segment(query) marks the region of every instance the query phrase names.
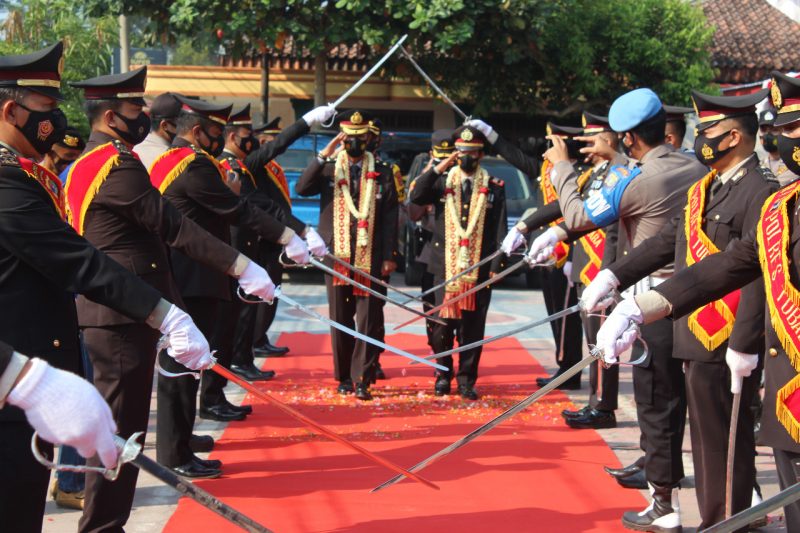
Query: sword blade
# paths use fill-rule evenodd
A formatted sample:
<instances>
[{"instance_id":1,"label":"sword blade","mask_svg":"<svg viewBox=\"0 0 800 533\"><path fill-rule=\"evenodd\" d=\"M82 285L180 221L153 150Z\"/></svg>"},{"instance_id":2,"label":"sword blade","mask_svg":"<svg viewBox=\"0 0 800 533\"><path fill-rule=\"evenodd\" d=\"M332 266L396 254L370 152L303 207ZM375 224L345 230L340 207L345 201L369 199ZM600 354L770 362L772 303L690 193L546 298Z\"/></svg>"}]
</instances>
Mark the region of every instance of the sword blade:
<instances>
[{"instance_id":1,"label":"sword blade","mask_svg":"<svg viewBox=\"0 0 800 533\"><path fill-rule=\"evenodd\" d=\"M502 253L502 250L497 250L491 254L463 271L423 292L418 297L422 298L444 287L448 284L477 269L497 257ZM403 303L409 303L409 301Z\"/></svg>"},{"instance_id":2,"label":"sword blade","mask_svg":"<svg viewBox=\"0 0 800 533\"><path fill-rule=\"evenodd\" d=\"M510 330L486 339L467 344L453 349L437 353L423 357L427 360L433 360L450 355L477 348L504 338L512 336L527 330L556 320L582 310L581 303L575 305L544 318L527 323Z\"/></svg>"},{"instance_id":3,"label":"sword blade","mask_svg":"<svg viewBox=\"0 0 800 533\"><path fill-rule=\"evenodd\" d=\"M253 533L272 533L272 531L216 498L212 495L188 481L179 477L172 471L146 456L141 451L129 461L141 470L147 472L173 488L178 492L194 500L206 508L246 531ZM121 450L126 447L128 441L118 436L114 436L115 443Z\"/></svg>"},{"instance_id":4,"label":"sword blade","mask_svg":"<svg viewBox=\"0 0 800 533\"><path fill-rule=\"evenodd\" d=\"M422 363L442 371L448 371L448 368L442 365L428 361L420 357L363 334L356 331L333 320L303 305L282 293L279 288L276 288L275 297L301 312L318 320L332 327L348 334L358 339L411 360Z\"/></svg>"},{"instance_id":5,"label":"sword blade","mask_svg":"<svg viewBox=\"0 0 800 533\"><path fill-rule=\"evenodd\" d=\"M447 104L466 121L469 117L457 106L417 63L407 50L401 46L400 51L408 60L417 71L426 81L440 96L443 100Z\"/></svg>"},{"instance_id":6,"label":"sword blade","mask_svg":"<svg viewBox=\"0 0 800 533\"><path fill-rule=\"evenodd\" d=\"M733 396L730 424L726 466L726 489L725 512L725 519L730 518L732 513L733 483L734 464L736 445L736 437L738 422L738 418L741 402L741 393L735 393ZM735 375L732 379L738 379Z\"/></svg>"},{"instance_id":7,"label":"sword blade","mask_svg":"<svg viewBox=\"0 0 800 533\"><path fill-rule=\"evenodd\" d=\"M420 303L425 303L422 299L392 285L379 278L374 276L367 272L354 266L330 253L327 253L325 257L327 257L338 264L359 275L362 276L370 281L404 296L410 299L407 301L401 303L406 304L412 301L416 301Z\"/></svg>"},{"instance_id":8,"label":"sword blade","mask_svg":"<svg viewBox=\"0 0 800 533\"><path fill-rule=\"evenodd\" d=\"M335 109L342 103L365 82L391 57L407 38L407 34L401 37L378 62L341 96L332 105Z\"/></svg>"},{"instance_id":9,"label":"sword blade","mask_svg":"<svg viewBox=\"0 0 800 533\"><path fill-rule=\"evenodd\" d=\"M549 383L496 417L455 442L435 453L409 469L412 472L418 472L431 464L448 455L489 431L504 421L518 413L537 401L592 363L596 359L596 355L590 355L577 363L562 374L553 379ZM376 492L388 487L402 480L403 476L396 476L374 488L371 492Z\"/></svg>"},{"instance_id":10,"label":"sword blade","mask_svg":"<svg viewBox=\"0 0 800 533\"><path fill-rule=\"evenodd\" d=\"M394 332L423 318L428 318L433 314L447 307L449 307L490 285L494 284L528 263L524 260L522 260L500 272L461 294L457 297L450 299L435 307L430 309L416 318L407 321L393 328Z\"/></svg>"},{"instance_id":11,"label":"sword blade","mask_svg":"<svg viewBox=\"0 0 800 533\"><path fill-rule=\"evenodd\" d=\"M731 533L740 529L765 516L770 512L782 507L784 507L800 499L800 481L775 495L748 509L739 512L731 517L708 528L703 530L704 533Z\"/></svg>"},{"instance_id":12,"label":"sword blade","mask_svg":"<svg viewBox=\"0 0 800 533\"><path fill-rule=\"evenodd\" d=\"M255 396L273 405L286 414L308 426L316 432L344 445L369 459L373 462L396 472L402 477L407 477L438 490L438 486L423 478L406 470L395 464L346 439L337 433L318 423L264 391L260 390L250 383L219 364L215 364L210 369L225 378L251 393Z\"/></svg>"},{"instance_id":13,"label":"sword blade","mask_svg":"<svg viewBox=\"0 0 800 533\"><path fill-rule=\"evenodd\" d=\"M421 311L411 308L384 295L367 286L360 283L349 277L338 272L317 260L312 257L309 262L322 271L370 294L370 295L383 301L394 305L422 318L427 318L425 314ZM444 321L435 317L430 319L442 325L446 325Z\"/></svg>"}]
</instances>

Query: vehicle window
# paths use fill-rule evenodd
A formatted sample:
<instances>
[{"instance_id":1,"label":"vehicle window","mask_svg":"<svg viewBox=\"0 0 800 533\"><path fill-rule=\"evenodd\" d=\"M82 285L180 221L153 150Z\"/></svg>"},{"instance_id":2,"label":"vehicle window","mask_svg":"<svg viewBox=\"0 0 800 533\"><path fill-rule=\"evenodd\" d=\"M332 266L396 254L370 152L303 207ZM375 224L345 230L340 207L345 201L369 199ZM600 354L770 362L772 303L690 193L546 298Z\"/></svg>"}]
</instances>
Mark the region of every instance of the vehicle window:
<instances>
[{"instance_id":1,"label":"vehicle window","mask_svg":"<svg viewBox=\"0 0 800 533\"><path fill-rule=\"evenodd\" d=\"M300 171L304 170L315 156L313 150L304 150L290 149L278 156L277 155L276 161L282 166L285 171Z\"/></svg>"},{"instance_id":2,"label":"vehicle window","mask_svg":"<svg viewBox=\"0 0 800 533\"><path fill-rule=\"evenodd\" d=\"M506 198L509 200L522 200L530 198L533 194L527 178L523 173L503 160L483 160L482 165L491 175L504 181L505 185Z\"/></svg>"}]
</instances>

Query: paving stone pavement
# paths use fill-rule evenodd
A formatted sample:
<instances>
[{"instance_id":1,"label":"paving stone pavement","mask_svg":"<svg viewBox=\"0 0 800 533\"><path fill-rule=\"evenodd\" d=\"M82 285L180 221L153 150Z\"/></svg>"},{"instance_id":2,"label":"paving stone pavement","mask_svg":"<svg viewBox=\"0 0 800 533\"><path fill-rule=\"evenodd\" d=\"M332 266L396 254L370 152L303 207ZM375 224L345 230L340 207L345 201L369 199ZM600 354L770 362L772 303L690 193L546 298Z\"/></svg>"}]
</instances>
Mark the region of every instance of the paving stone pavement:
<instances>
[{"instance_id":1,"label":"paving stone pavement","mask_svg":"<svg viewBox=\"0 0 800 533\"><path fill-rule=\"evenodd\" d=\"M494 292L486 332L487 336L495 335L522 323L544 317L546 313L540 291L525 289L524 277L520 276L503 282ZM149 533L160 531L171 515L177 503L177 494L147 474L140 474L131 518L126 527L127 533ZM639 436L633 400L630 368L623 367L620 373L620 407L617 412L618 428L597 431L616 454L621 464L626 465L634 461L641 454L638 448ZM283 290L294 299L327 315L327 305L321 277L309 272L294 272L284 276ZM680 497L684 531L693 532L700 521L695 497L688 425L683 448L686 477ZM550 374L556 370L553 357L554 345L549 326L545 325L525 332L516 337ZM279 332L304 331L314 333L328 333L328 327L283 304L280 308L272 331ZM59 509L48 498L44 527L45 533L71 533L77 530L79 512ZM761 447L757 459L758 481L766 498L779 492L771 449ZM217 439L222 433L226 424L200 419L195 429L196 433L213 435ZM568 391L568 395L577 406L584 406L588 400L588 371L584 371L583 389L576 391ZM146 455L155 458L155 413L151 412L149 434L145 449ZM409 315L403 311L396 312L388 305L386 320L388 327L406 319ZM770 533L783 531L781 513L775 512L770 525L758 530ZM226 390L226 394L233 403L241 403L244 393L232 384ZM410 333L425 334L422 321L403 329ZM402 275L395 274L391 282L402 288ZM155 393L151 407L155 409ZM387 327L387 334L391 334L391 328ZM724 482L718 489L724 490Z\"/></svg>"}]
</instances>

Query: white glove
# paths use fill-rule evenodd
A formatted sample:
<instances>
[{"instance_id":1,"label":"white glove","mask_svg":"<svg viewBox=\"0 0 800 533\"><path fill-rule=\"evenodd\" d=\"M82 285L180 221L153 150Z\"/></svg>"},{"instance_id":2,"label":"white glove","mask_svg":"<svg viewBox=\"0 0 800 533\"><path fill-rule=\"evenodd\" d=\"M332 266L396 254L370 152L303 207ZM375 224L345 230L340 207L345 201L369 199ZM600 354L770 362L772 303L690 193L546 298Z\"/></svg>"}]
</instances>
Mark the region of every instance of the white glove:
<instances>
[{"instance_id":1,"label":"white glove","mask_svg":"<svg viewBox=\"0 0 800 533\"><path fill-rule=\"evenodd\" d=\"M547 260L553 253L555 245L560 241L555 230L551 227L537 237L533 242L527 254L528 257L537 263L541 263Z\"/></svg>"},{"instance_id":2,"label":"white glove","mask_svg":"<svg viewBox=\"0 0 800 533\"><path fill-rule=\"evenodd\" d=\"M604 361L608 364L616 364L619 359L619 355L632 346L638 335L638 329L635 325L640 325L643 321L643 315L632 297L622 301L606 319L597 333L597 348L603 351Z\"/></svg>"},{"instance_id":3,"label":"white glove","mask_svg":"<svg viewBox=\"0 0 800 533\"><path fill-rule=\"evenodd\" d=\"M563 266L562 269L563 274L564 274L568 281L568 286L574 286L573 282L571 278L572 270L573 265L571 261L566 261Z\"/></svg>"},{"instance_id":4,"label":"white glove","mask_svg":"<svg viewBox=\"0 0 800 533\"><path fill-rule=\"evenodd\" d=\"M54 368L41 359L32 359L28 371L7 397L7 402L24 410L29 423L42 438L56 445L66 444L75 447L80 454L87 458L97 455L106 467L113 468L116 464L118 453L113 437L117 430L110 408L93 385L74 374Z\"/></svg>"},{"instance_id":5,"label":"white glove","mask_svg":"<svg viewBox=\"0 0 800 533\"><path fill-rule=\"evenodd\" d=\"M310 227L306 230L306 241L311 254L316 257L321 257L327 254L328 250L324 241L317 231Z\"/></svg>"},{"instance_id":6,"label":"white glove","mask_svg":"<svg viewBox=\"0 0 800 533\"><path fill-rule=\"evenodd\" d=\"M209 344L203 335L196 326L189 315L173 304L170 309L159 329L167 338L168 344L167 353L180 364L192 370L198 370L206 368L212 364L213 360L211 356Z\"/></svg>"},{"instance_id":7,"label":"white glove","mask_svg":"<svg viewBox=\"0 0 800 533\"><path fill-rule=\"evenodd\" d=\"M239 284L245 293L257 296L265 301L272 301L274 297L275 285L268 274L265 269L251 260L247 265L238 280Z\"/></svg>"},{"instance_id":8,"label":"white glove","mask_svg":"<svg viewBox=\"0 0 800 533\"><path fill-rule=\"evenodd\" d=\"M292 236L290 242L285 247L285 251L288 257L298 264L306 264L310 262L309 249L305 242L296 234Z\"/></svg>"},{"instance_id":9,"label":"white glove","mask_svg":"<svg viewBox=\"0 0 800 533\"><path fill-rule=\"evenodd\" d=\"M328 104L324 106L320 106L313 109L302 116L302 118L310 128L318 124L323 124L332 118L336 113L336 109Z\"/></svg>"},{"instance_id":10,"label":"white glove","mask_svg":"<svg viewBox=\"0 0 800 533\"><path fill-rule=\"evenodd\" d=\"M727 348L725 359L731 373L731 392L734 394L741 393L743 379L751 375L752 371L758 366L758 354L747 354L736 351L730 348Z\"/></svg>"},{"instance_id":11,"label":"white glove","mask_svg":"<svg viewBox=\"0 0 800 533\"><path fill-rule=\"evenodd\" d=\"M507 255L509 255L526 241L525 237L516 227L512 227L504 239L501 245L501 250Z\"/></svg>"},{"instance_id":12,"label":"white glove","mask_svg":"<svg viewBox=\"0 0 800 533\"><path fill-rule=\"evenodd\" d=\"M494 131L492 127L483 121L478 119L472 119L467 122L467 125L480 131L487 139L491 144L495 143L499 135Z\"/></svg>"},{"instance_id":13,"label":"white glove","mask_svg":"<svg viewBox=\"0 0 800 533\"><path fill-rule=\"evenodd\" d=\"M620 283L611 270L607 269L602 269L597 274L594 279L585 289L582 294L581 301L585 310L590 313L594 313L608 308L613 302L613 291L619 287Z\"/></svg>"}]
</instances>

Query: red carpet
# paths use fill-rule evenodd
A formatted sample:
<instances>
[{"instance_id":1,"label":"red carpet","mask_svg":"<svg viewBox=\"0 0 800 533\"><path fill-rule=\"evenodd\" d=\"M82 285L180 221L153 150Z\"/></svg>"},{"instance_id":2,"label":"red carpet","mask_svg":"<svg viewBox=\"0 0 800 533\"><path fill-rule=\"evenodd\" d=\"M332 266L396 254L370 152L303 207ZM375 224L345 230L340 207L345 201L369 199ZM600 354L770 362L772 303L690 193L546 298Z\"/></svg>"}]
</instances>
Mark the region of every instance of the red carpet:
<instances>
[{"instance_id":1,"label":"red carpet","mask_svg":"<svg viewBox=\"0 0 800 533\"><path fill-rule=\"evenodd\" d=\"M373 495L367 491L395 474L340 445L308 433L298 422L248 397L256 410L245 422L229 424L211 457L224 461L224 478L198 482L201 487L276 532L400 532L404 533L510 531L619 531L622 511L643 508L646 503L639 492L620 488L600 467L620 463L595 431L566 429L558 413L573 404L558 390L515 417L420 473L442 488L437 491L407 480ZM406 365L404 358L385 353L380 360L390 379L373 387L374 402L363 403L335 394L329 336L298 333L281 336L280 344L292 347L289 357L267 360L265 366L278 371L278 380L259 385L329 428L398 464L409 467L484 423L535 390L534 379L545 372L514 339L505 339L484 350L477 389L482 396L478 403L463 402L457 395L441 399L432 396L433 380L431 368ZM164 530L169 532L239 531L185 497ZM402 334L389 337L387 342L424 356L428 351L424 337Z\"/></svg>"}]
</instances>

